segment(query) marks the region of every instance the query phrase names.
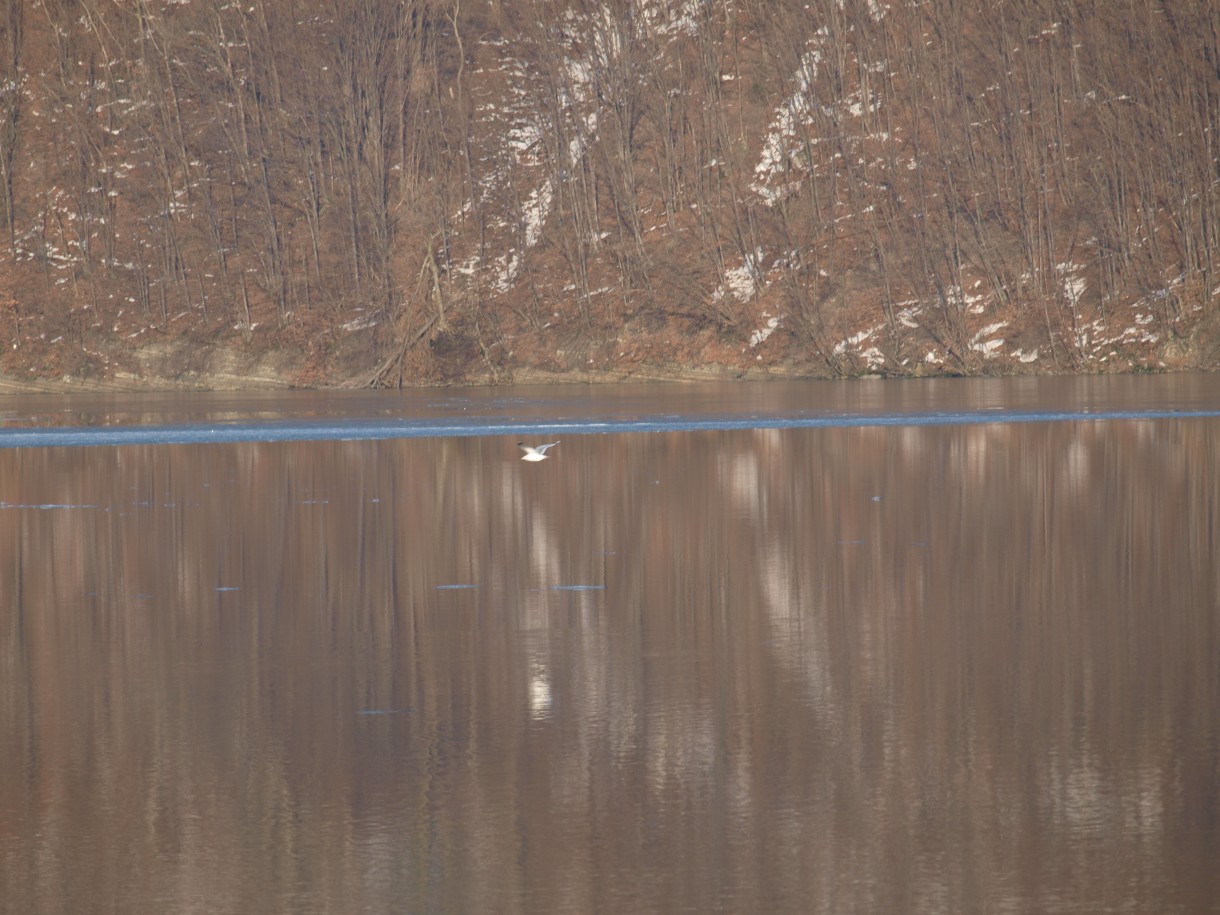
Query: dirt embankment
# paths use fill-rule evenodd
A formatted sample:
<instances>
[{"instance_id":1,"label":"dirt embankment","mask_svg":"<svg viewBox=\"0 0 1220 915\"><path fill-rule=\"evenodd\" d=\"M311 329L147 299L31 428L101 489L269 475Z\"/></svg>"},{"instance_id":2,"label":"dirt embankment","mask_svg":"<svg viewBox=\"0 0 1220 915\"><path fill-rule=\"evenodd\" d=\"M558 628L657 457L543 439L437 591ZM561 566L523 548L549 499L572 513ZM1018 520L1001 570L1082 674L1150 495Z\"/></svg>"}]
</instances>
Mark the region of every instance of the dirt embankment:
<instances>
[{"instance_id":1,"label":"dirt embankment","mask_svg":"<svg viewBox=\"0 0 1220 915\"><path fill-rule=\"evenodd\" d=\"M302 353L283 350L254 353L239 346L160 343L143 347L131 354L131 368L106 375L47 377L0 374L0 394L129 391L245 391L368 387L367 371L320 373ZM693 364L657 362L599 366L576 369L525 365L494 370L482 363L463 366L448 365L443 372L414 378L404 386L420 387L457 385L516 384L594 384L624 382L694 382L698 381L824 378L831 376L790 364ZM1171 365L1143 366L1140 371L1200 370L1198 365ZM1020 374L1044 374L1042 367L1026 367ZM854 377L883 377L875 373L864 373ZM928 375L952 374L929 371ZM993 374L1015 374L1011 370Z\"/></svg>"},{"instance_id":2,"label":"dirt embankment","mask_svg":"<svg viewBox=\"0 0 1220 915\"><path fill-rule=\"evenodd\" d=\"M25 377L18 374L0 374L0 392L11 393L39 392L174 390L239 390L284 389L302 386L297 377L296 358L285 352L256 354L234 347L220 345L204 346L186 342L148 344L130 353L129 368L106 375L39 377L32 372Z\"/></svg>"}]
</instances>

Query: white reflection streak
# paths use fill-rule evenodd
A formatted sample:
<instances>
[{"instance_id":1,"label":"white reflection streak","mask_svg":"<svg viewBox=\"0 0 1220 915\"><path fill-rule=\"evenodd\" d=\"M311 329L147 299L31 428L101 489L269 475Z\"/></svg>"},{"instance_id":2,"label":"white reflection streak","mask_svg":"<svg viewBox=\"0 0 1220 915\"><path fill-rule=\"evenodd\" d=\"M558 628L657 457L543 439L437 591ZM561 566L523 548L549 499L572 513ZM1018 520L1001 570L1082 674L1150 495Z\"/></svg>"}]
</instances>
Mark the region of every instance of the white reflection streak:
<instances>
[{"instance_id":1,"label":"white reflection streak","mask_svg":"<svg viewBox=\"0 0 1220 915\"><path fill-rule=\"evenodd\" d=\"M549 521L543 509L535 507L531 510L530 529L531 559L533 563L535 579L539 587L544 588L554 584L563 583L560 573L559 555L554 539L551 534Z\"/></svg>"},{"instance_id":2,"label":"white reflection streak","mask_svg":"<svg viewBox=\"0 0 1220 915\"><path fill-rule=\"evenodd\" d=\"M688 785L700 778L710 779L714 770L717 748L716 727L707 709L695 709L684 706L671 710L659 710L648 716L647 725L649 729L646 762L649 786L654 790L662 790L673 780Z\"/></svg>"},{"instance_id":3,"label":"white reflection streak","mask_svg":"<svg viewBox=\"0 0 1220 915\"><path fill-rule=\"evenodd\" d=\"M508 538L523 538L527 547L529 574L513 579L521 583L519 626L527 630L544 629L549 625L547 596L544 592L546 586L559 580L559 562L558 553L545 510L537 505L527 505L518 476L509 473L501 480L500 499L506 522L504 536Z\"/></svg>"},{"instance_id":4,"label":"white reflection streak","mask_svg":"<svg viewBox=\"0 0 1220 915\"><path fill-rule=\"evenodd\" d=\"M815 613L807 613L793 589L794 571L787 555L777 540L770 538L757 557L757 566L766 616L772 629L772 645L777 658L803 686L806 699L820 715L836 720L829 660L824 651L827 640L809 627L817 626L821 617ZM760 462L754 453L720 457L719 467L723 489L729 493L735 512L758 523L768 500ZM760 448L770 450L778 448L782 441L777 431L771 430L771 434L758 441Z\"/></svg>"},{"instance_id":5,"label":"white reflection streak","mask_svg":"<svg viewBox=\"0 0 1220 915\"><path fill-rule=\"evenodd\" d=\"M1045 796L1055 821L1063 827L1091 836L1102 837L1115 828L1115 818L1120 819L1123 833L1151 840L1162 834L1164 814L1159 771L1152 766L1122 773L1123 778L1134 778L1136 785L1115 785L1113 777L1106 776L1092 751L1086 749L1068 759L1062 753L1052 752L1050 756Z\"/></svg>"},{"instance_id":6,"label":"white reflection streak","mask_svg":"<svg viewBox=\"0 0 1220 915\"><path fill-rule=\"evenodd\" d=\"M719 468L722 478L727 478L727 487L735 505L752 512L756 511L761 507L762 499L759 483L760 477L759 463L757 457L752 454L740 454L729 457L721 455Z\"/></svg>"},{"instance_id":7,"label":"white reflection streak","mask_svg":"<svg viewBox=\"0 0 1220 915\"><path fill-rule=\"evenodd\" d=\"M815 627L819 618L816 614L806 614L792 592L791 583L792 575L788 561L777 543L771 542L765 549L760 578L767 617L772 627L772 642L775 653L803 685L807 699L814 708L825 715L833 712L833 687L829 671L829 660L822 650L827 641L815 631L806 631L806 626Z\"/></svg>"},{"instance_id":8,"label":"white reflection streak","mask_svg":"<svg viewBox=\"0 0 1220 915\"><path fill-rule=\"evenodd\" d=\"M1148 765L1139 769L1134 776L1136 784L1125 796L1133 798L1134 804L1124 812L1124 831L1128 834L1136 834L1149 837L1164 835L1164 811L1160 768L1154 765Z\"/></svg>"},{"instance_id":9,"label":"white reflection streak","mask_svg":"<svg viewBox=\"0 0 1220 915\"><path fill-rule=\"evenodd\" d=\"M1090 460L1088 450L1084 443L1078 438L1074 438L1068 446L1063 466L1069 491L1076 493L1080 491L1088 481Z\"/></svg>"},{"instance_id":10,"label":"white reflection streak","mask_svg":"<svg viewBox=\"0 0 1220 915\"><path fill-rule=\"evenodd\" d=\"M779 541L770 537L756 559L766 615L772 629L772 647L778 659L803 686L806 699L827 721L837 721L829 659L824 649L828 639L814 629L822 618L818 613L806 612L793 588L794 570ZM720 471L735 508L743 516L757 520L762 517L762 509L767 503L767 494L759 461L755 454L721 457ZM758 443L764 450L778 448L782 440L774 429L771 434Z\"/></svg>"},{"instance_id":11,"label":"white reflection streak","mask_svg":"<svg viewBox=\"0 0 1220 915\"><path fill-rule=\"evenodd\" d=\"M551 714L553 697L548 666L544 660L538 659L532 661L528 694L530 715L535 720L543 720L549 718Z\"/></svg>"},{"instance_id":12,"label":"white reflection streak","mask_svg":"<svg viewBox=\"0 0 1220 915\"><path fill-rule=\"evenodd\" d=\"M792 629L800 624L800 613L790 595L791 569L775 543L769 543L763 550L757 564L768 616L779 637L778 644L789 662L795 660L790 657ZM757 517L757 510L763 501L760 482L761 474L757 457L752 454L720 455L718 470L722 479L722 488L728 491L736 513L749 518Z\"/></svg>"},{"instance_id":13,"label":"white reflection streak","mask_svg":"<svg viewBox=\"0 0 1220 915\"><path fill-rule=\"evenodd\" d=\"M1062 824L1092 835L1102 835L1105 826L1106 796L1099 770L1088 752L1084 750L1079 757L1068 759L1057 753L1052 754L1049 770L1048 799L1055 818Z\"/></svg>"}]
</instances>

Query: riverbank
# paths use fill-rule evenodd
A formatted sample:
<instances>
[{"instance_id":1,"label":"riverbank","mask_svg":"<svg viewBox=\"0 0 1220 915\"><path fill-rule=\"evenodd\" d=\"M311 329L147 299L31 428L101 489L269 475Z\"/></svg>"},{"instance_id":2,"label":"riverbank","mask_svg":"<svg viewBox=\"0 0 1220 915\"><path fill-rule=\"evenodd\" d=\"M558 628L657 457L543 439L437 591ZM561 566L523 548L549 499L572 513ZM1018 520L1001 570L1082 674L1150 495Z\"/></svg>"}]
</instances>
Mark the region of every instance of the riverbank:
<instances>
[{"instance_id":1,"label":"riverbank","mask_svg":"<svg viewBox=\"0 0 1220 915\"><path fill-rule=\"evenodd\" d=\"M216 392L349 389L366 386L340 381L318 384L300 383L278 370L275 359L255 362L251 371L243 373L224 363L214 368L197 369L175 375L117 373L114 377L24 378L0 374L0 395L45 393L54 394L122 392ZM876 373L834 377L799 371L785 367L745 368L671 365L667 366L639 366L617 371L553 371L525 368L497 375L489 373L454 379L421 381L404 387L434 388L504 384L523 385L560 384L589 385L631 382L692 383L711 381L816 380L875 380L887 377ZM1108 368L1102 371L1058 372L1038 371L987 373L972 377L994 377L1064 375L1113 375L1207 371L1199 368L1147 367L1125 371ZM896 378L964 377L959 372L926 372L916 376L892 376Z\"/></svg>"},{"instance_id":2,"label":"riverbank","mask_svg":"<svg viewBox=\"0 0 1220 915\"><path fill-rule=\"evenodd\" d=\"M0 373L0 394L90 392L316 390L398 386L393 378L371 379L366 363L352 356L335 358L324 365L298 349L178 341L147 344L114 360L108 370L53 376L30 367ZM767 380L931 377L1132 374L1213 371L1217 368L1187 352L1146 351L1128 359L1089 363L1077 368L1005 360L981 362L976 371L966 372L923 362L910 372L888 373L863 364L854 371L834 374L788 360L765 362L745 358L732 361L683 362L641 361L618 365L604 361L578 369L530 364L490 366L484 361L433 363L430 371L414 373L400 386L417 388L501 384L593 384L631 382L690 382L732 380ZM733 353L718 353L731 360Z\"/></svg>"}]
</instances>

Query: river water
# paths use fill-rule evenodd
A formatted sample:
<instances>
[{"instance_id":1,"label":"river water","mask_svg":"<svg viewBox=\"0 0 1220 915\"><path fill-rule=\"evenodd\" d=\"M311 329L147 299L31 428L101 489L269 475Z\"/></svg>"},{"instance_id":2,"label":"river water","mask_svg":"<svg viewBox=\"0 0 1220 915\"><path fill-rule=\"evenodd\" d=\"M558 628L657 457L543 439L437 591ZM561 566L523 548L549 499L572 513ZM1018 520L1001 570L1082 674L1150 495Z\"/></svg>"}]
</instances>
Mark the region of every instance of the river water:
<instances>
[{"instance_id":1,"label":"river water","mask_svg":"<svg viewBox=\"0 0 1220 915\"><path fill-rule=\"evenodd\" d=\"M0 398L0 913L761 912L1220 912L1220 376L553 388L394 393ZM517 437L560 437L545 463L518 461Z\"/></svg>"}]
</instances>

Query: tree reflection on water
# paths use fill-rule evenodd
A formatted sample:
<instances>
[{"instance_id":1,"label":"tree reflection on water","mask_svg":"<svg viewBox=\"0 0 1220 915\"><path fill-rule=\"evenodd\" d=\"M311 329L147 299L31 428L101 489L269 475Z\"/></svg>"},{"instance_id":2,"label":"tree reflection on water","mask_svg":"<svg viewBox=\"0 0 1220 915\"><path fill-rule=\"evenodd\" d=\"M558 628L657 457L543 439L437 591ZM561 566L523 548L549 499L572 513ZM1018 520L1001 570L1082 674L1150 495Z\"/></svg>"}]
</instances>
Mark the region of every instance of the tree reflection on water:
<instances>
[{"instance_id":1,"label":"tree reflection on water","mask_svg":"<svg viewBox=\"0 0 1220 915\"><path fill-rule=\"evenodd\" d=\"M1019 910L1095 907L1198 911L1215 904L1220 637L1220 422L1167 421L574 436L543 466L521 465L513 441L488 438L0 451L0 585L0 678L0 897L16 910L232 911Z\"/></svg>"}]
</instances>

